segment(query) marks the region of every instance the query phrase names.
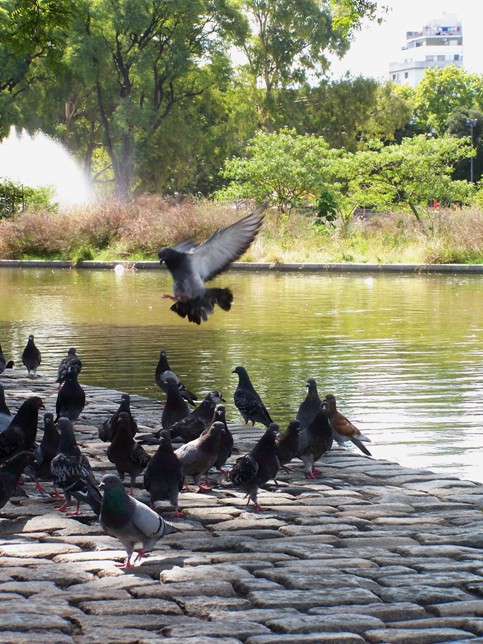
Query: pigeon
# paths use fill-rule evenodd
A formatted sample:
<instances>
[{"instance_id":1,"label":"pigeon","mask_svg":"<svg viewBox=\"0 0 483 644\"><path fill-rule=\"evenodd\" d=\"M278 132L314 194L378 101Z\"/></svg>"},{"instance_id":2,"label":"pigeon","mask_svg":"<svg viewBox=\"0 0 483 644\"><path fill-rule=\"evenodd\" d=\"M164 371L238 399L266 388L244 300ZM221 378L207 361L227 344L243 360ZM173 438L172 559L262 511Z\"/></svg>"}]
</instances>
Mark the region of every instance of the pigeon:
<instances>
[{"instance_id":1,"label":"pigeon","mask_svg":"<svg viewBox=\"0 0 483 644\"><path fill-rule=\"evenodd\" d=\"M81 372L82 367L82 363L79 357L77 356L75 348L72 347L68 349L67 356L62 359L60 364L58 368L58 373L57 377L56 382L60 384L64 382L66 378L68 369L69 366L73 366L78 374Z\"/></svg>"},{"instance_id":2,"label":"pigeon","mask_svg":"<svg viewBox=\"0 0 483 644\"><path fill-rule=\"evenodd\" d=\"M182 516L179 511L178 496L183 486L184 476L183 466L174 452L172 446L170 433L164 429L159 436L159 446L156 452L152 457L147 466L144 473L144 486L150 495L152 507L156 509L159 501L168 500L174 508L174 512L173 516Z\"/></svg>"},{"instance_id":3,"label":"pigeon","mask_svg":"<svg viewBox=\"0 0 483 644\"><path fill-rule=\"evenodd\" d=\"M69 419L73 422L77 420L84 408L86 399L84 390L78 382L78 374L75 366L72 365L68 367L65 380L57 396L56 405L56 422L61 416Z\"/></svg>"},{"instance_id":4,"label":"pigeon","mask_svg":"<svg viewBox=\"0 0 483 644\"><path fill-rule=\"evenodd\" d=\"M10 424L13 417L6 403L5 398L4 388L2 384L0 384L0 432L4 431Z\"/></svg>"},{"instance_id":5,"label":"pigeon","mask_svg":"<svg viewBox=\"0 0 483 644\"><path fill-rule=\"evenodd\" d=\"M285 466L294 458L299 454L299 445L300 423L298 420L291 420L289 423L286 431L278 434L276 439L277 453L281 466Z\"/></svg>"},{"instance_id":6,"label":"pigeon","mask_svg":"<svg viewBox=\"0 0 483 644\"><path fill-rule=\"evenodd\" d=\"M138 429L137 424L130 410L130 398L129 394L123 393L121 396L121 402L117 410L99 427L98 432L99 438L104 442L111 442L117 430L120 413L124 412L128 414L130 418L130 427L132 438L136 435Z\"/></svg>"},{"instance_id":7,"label":"pigeon","mask_svg":"<svg viewBox=\"0 0 483 644\"><path fill-rule=\"evenodd\" d=\"M223 468L232 453L234 442L233 436L230 431L227 425L225 415L225 406L222 404L217 404L214 412L213 422L217 421L222 423L223 427L223 432L221 436L220 445L217 459L214 464L214 467L218 470L223 473Z\"/></svg>"},{"instance_id":8,"label":"pigeon","mask_svg":"<svg viewBox=\"0 0 483 644\"><path fill-rule=\"evenodd\" d=\"M186 401L183 397L176 382L173 378L168 377L165 382L164 386L164 390L166 393L167 399L164 406L161 419L161 424L163 429L167 429L179 421L187 417L191 412Z\"/></svg>"},{"instance_id":9,"label":"pigeon","mask_svg":"<svg viewBox=\"0 0 483 644\"><path fill-rule=\"evenodd\" d=\"M36 464L32 468L36 481L35 490L41 493L46 493L41 485L40 481L52 480L51 461L57 454L60 442L60 434L54 422L54 418L52 413L44 413L44 432L40 444L36 445L34 452ZM59 497L58 493L54 496Z\"/></svg>"},{"instance_id":10,"label":"pigeon","mask_svg":"<svg viewBox=\"0 0 483 644\"><path fill-rule=\"evenodd\" d=\"M215 304L226 311L230 310L233 299L232 291L227 288L207 288L204 283L224 271L248 249L258 232L263 220L263 215L258 211L254 211L233 224L217 231L201 244L197 245L190 240L184 241L172 248L163 248L157 253L161 263L165 263L173 278L173 296L167 296L175 301L170 309L183 318L187 316L189 321L198 324L207 320L209 315L213 313Z\"/></svg>"},{"instance_id":11,"label":"pigeon","mask_svg":"<svg viewBox=\"0 0 483 644\"><path fill-rule=\"evenodd\" d=\"M300 405L296 417L296 418L300 423L301 430L308 426L318 412L322 401L321 400L318 393L316 381L313 379L307 379L307 393L306 397Z\"/></svg>"},{"instance_id":12,"label":"pigeon","mask_svg":"<svg viewBox=\"0 0 483 644\"><path fill-rule=\"evenodd\" d=\"M179 532L176 527L163 519L160 515L143 503L128 495L125 490L122 482L115 474L106 474L101 481L101 487L104 491L99 520L105 532L119 540L125 548L127 557L123 563L115 565L121 568L130 568L143 558L145 554L153 549L159 539L165 535ZM131 558L137 543L141 543L142 547L132 563Z\"/></svg>"},{"instance_id":13,"label":"pigeon","mask_svg":"<svg viewBox=\"0 0 483 644\"><path fill-rule=\"evenodd\" d=\"M271 423L250 453L244 456L236 462L229 474L229 479L237 486L247 493L245 498L248 497L247 506L252 500L257 511L261 512L263 509L258 502L258 489L271 479L275 479L277 473L280 467L280 463L277 453L276 437L279 429L277 424Z\"/></svg>"},{"instance_id":14,"label":"pigeon","mask_svg":"<svg viewBox=\"0 0 483 644\"><path fill-rule=\"evenodd\" d=\"M358 447L362 452L368 456L372 456L370 452L362 442L370 442L370 439L362 434L358 428L354 425L343 415L337 411L336 400L334 394L328 394L325 398L327 405L327 410L329 422L335 439L339 445L343 445L346 441L350 441Z\"/></svg>"},{"instance_id":15,"label":"pigeon","mask_svg":"<svg viewBox=\"0 0 483 644\"><path fill-rule=\"evenodd\" d=\"M221 401L225 402L220 391L213 391L208 393L200 404L190 415L171 426L170 433L172 438L180 437L184 442L188 442L199 437L206 428L211 425L216 405Z\"/></svg>"},{"instance_id":16,"label":"pigeon","mask_svg":"<svg viewBox=\"0 0 483 644\"><path fill-rule=\"evenodd\" d=\"M7 362L5 357L3 353L1 345L0 346L0 375L7 367Z\"/></svg>"},{"instance_id":17,"label":"pigeon","mask_svg":"<svg viewBox=\"0 0 483 644\"><path fill-rule=\"evenodd\" d=\"M166 392L165 384L168 378L174 379L181 395L188 403L194 406L197 396L187 389L174 372L170 368L167 358L166 351L161 350L159 360L155 372L155 381L158 386Z\"/></svg>"},{"instance_id":18,"label":"pigeon","mask_svg":"<svg viewBox=\"0 0 483 644\"><path fill-rule=\"evenodd\" d=\"M122 411L119 415L117 430L107 450L108 459L115 465L120 479L123 481L125 474L129 474L131 486L130 493L132 496L137 476L142 473L149 462L150 456L136 440L132 437L131 431L129 414Z\"/></svg>"},{"instance_id":19,"label":"pigeon","mask_svg":"<svg viewBox=\"0 0 483 644\"><path fill-rule=\"evenodd\" d=\"M13 494L16 488L20 477L26 467L33 464L35 460L33 453L28 451L21 451L0 465L0 509L4 507L7 502Z\"/></svg>"},{"instance_id":20,"label":"pigeon","mask_svg":"<svg viewBox=\"0 0 483 644\"><path fill-rule=\"evenodd\" d=\"M29 378L35 378L37 373L37 369L41 363L41 354L39 350L36 346L34 342L34 335L29 335L27 344L24 349L22 355L22 362L27 369Z\"/></svg>"},{"instance_id":21,"label":"pigeon","mask_svg":"<svg viewBox=\"0 0 483 644\"><path fill-rule=\"evenodd\" d=\"M44 407L42 400L38 396L33 396L24 401L8 427L4 431L0 433L0 462L7 459L22 451L30 451L34 449L38 423L38 415L39 409Z\"/></svg>"},{"instance_id":22,"label":"pigeon","mask_svg":"<svg viewBox=\"0 0 483 644\"><path fill-rule=\"evenodd\" d=\"M255 426L255 422L259 422L268 427L273 422L267 410L260 397L254 388L252 384L245 368L241 366L237 366L232 373L238 374L239 378L239 382L234 394L234 402L244 420L246 425L250 419Z\"/></svg>"},{"instance_id":23,"label":"pigeon","mask_svg":"<svg viewBox=\"0 0 483 644\"><path fill-rule=\"evenodd\" d=\"M307 427L301 430L299 437L299 457L303 462L307 470L306 478L314 479L322 473L314 467L314 463L331 448L333 440L332 431L329 422L326 402L324 400L319 408L319 410Z\"/></svg>"},{"instance_id":24,"label":"pigeon","mask_svg":"<svg viewBox=\"0 0 483 644\"><path fill-rule=\"evenodd\" d=\"M198 438L187 443L178 448L175 453L182 465L185 475L192 475L195 483L198 485L199 491L209 491L211 488L205 485L200 485L198 481L201 475L206 474L210 468L214 465L218 457L222 433L224 428L222 423L218 422L214 422L208 430Z\"/></svg>"},{"instance_id":25,"label":"pigeon","mask_svg":"<svg viewBox=\"0 0 483 644\"><path fill-rule=\"evenodd\" d=\"M66 502L55 510L60 511L68 510L73 496L77 502L77 509L73 512L66 512L70 515L80 515L80 502L86 502L97 517L100 511L102 498L88 459L81 451L76 441L73 424L68 418L62 417L57 421L57 426L60 432L60 440L58 452L51 462L51 471L53 476L54 484L63 490Z\"/></svg>"}]
</instances>

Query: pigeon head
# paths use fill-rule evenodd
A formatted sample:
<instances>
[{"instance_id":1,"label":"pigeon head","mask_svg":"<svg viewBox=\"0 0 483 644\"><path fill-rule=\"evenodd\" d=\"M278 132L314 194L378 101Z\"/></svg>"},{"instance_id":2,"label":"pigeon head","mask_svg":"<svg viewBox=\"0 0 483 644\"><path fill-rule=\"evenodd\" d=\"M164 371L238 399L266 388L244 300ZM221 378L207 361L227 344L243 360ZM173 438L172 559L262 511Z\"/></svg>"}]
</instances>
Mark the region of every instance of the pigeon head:
<instances>
[{"instance_id":1,"label":"pigeon head","mask_svg":"<svg viewBox=\"0 0 483 644\"><path fill-rule=\"evenodd\" d=\"M30 334L28 337L28 341L31 342L35 341L34 340L34 335Z\"/></svg>"},{"instance_id":2,"label":"pigeon head","mask_svg":"<svg viewBox=\"0 0 483 644\"><path fill-rule=\"evenodd\" d=\"M306 386L309 391L317 391L317 384L315 380L311 378L307 380L307 384Z\"/></svg>"},{"instance_id":3,"label":"pigeon head","mask_svg":"<svg viewBox=\"0 0 483 644\"><path fill-rule=\"evenodd\" d=\"M68 349L68 355L71 356L76 356L76 349L72 347Z\"/></svg>"},{"instance_id":4,"label":"pigeon head","mask_svg":"<svg viewBox=\"0 0 483 644\"><path fill-rule=\"evenodd\" d=\"M175 269L182 265L185 258L185 254L179 252L172 248L164 247L158 251L158 255L161 264L165 263L170 270Z\"/></svg>"},{"instance_id":5,"label":"pigeon head","mask_svg":"<svg viewBox=\"0 0 483 644\"><path fill-rule=\"evenodd\" d=\"M287 429L287 431L292 432L300 433L300 423L298 420L294 419L289 422Z\"/></svg>"},{"instance_id":6,"label":"pigeon head","mask_svg":"<svg viewBox=\"0 0 483 644\"><path fill-rule=\"evenodd\" d=\"M330 411L336 411L336 399L334 395L332 394L327 394L324 399L323 403L326 403L326 408Z\"/></svg>"},{"instance_id":7,"label":"pigeon head","mask_svg":"<svg viewBox=\"0 0 483 644\"><path fill-rule=\"evenodd\" d=\"M25 401L21 407L21 409L24 408L22 409L37 411L37 413L40 408L45 408L45 407L41 398L37 396L32 396Z\"/></svg>"},{"instance_id":8,"label":"pigeon head","mask_svg":"<svg viewBox=\"0 0 483 644\"><path fill-rule=\"evenodd\" d=\"M215 406L221 401L226 402L224 398L222 396L221 392L217 391L213 391L208 393L205 399L209 402L213 404L213 406Z\"/></svg>"},{"instance_id":9,"label":"pigeon head","mask_svg":"<svg viewBox=\"0 0 483 644\"><path fill-rule=\"evenodd\" d=\"M121 491L125 492L123 484L119 477L113 474L107 474L102 477L101 482L99 487L105 491L109 493L115 491Z\"/></svg>"},{"instance_id":10,"label":"pigeon head","mask_svg":"<svg viewBox=\"0 0 483 644\"><path fill-rule=\"evenodd\" d=\"M163 446L164 447L171 447L172 444L170 432L166 430L164 430L160 432L159 439L159 444Z\"/></svg>"}]
</instances>

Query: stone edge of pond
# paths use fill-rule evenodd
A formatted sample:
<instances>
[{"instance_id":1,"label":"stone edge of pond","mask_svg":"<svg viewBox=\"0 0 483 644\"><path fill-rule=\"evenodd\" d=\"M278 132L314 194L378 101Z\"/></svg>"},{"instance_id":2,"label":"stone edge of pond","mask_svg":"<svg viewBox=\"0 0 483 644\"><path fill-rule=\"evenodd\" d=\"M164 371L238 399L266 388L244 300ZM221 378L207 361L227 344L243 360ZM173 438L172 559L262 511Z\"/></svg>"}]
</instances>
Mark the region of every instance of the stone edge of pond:
<instances>
[{"instance_id":1,"label":"stone edge of pond","mask_svg":"<svg viewBox=\"0 0 483 644\"><path fill-rule=\"evenodd\" d=\"M291 272L344 272L367 273L412 273L483 274L483 264L377 264L355 263L307 263L303 262L283 263L257 262L236 262L232 264L231 270ZM62 260L30 260L0 259L0 267L14 268L46 268L106 270L114 270L118 265L127 270L143 270L166 269L157 261L101 261L87 260L76 263Z\"/></svg>"}]
</instances>

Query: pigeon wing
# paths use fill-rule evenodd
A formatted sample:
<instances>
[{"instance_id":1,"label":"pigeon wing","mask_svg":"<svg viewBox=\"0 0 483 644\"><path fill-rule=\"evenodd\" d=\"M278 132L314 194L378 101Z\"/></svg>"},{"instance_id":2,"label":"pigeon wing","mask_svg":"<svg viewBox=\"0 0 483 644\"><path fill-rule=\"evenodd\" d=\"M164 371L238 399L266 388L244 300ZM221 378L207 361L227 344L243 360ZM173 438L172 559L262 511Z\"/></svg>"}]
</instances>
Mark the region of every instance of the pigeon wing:
<instances>
[{"instance_id":1,"label":"pigeon wing","mask_svg":"<svg viewBox=\"0 0 483 644\"><path fill-rule=\"evenodd\" d=\"M258 211L254 211L233 224L217 231L204 242L190 251L192 268L194 272L199 274L203 281L207 281L226 270L232 262L236 260L248 249L255 237L263 221L263 215ZM175 250L180 250L178 245Z\"/></svg>"}]
</instances>

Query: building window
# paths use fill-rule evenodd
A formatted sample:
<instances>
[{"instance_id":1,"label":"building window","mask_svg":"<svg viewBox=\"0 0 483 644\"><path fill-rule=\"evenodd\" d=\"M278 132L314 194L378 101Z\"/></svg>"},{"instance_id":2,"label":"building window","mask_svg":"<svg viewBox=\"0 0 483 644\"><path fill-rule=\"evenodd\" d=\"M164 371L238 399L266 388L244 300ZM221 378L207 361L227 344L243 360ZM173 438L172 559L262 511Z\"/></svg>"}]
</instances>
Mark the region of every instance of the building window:
<instances>
[{"instance_id":1,"label":"building window","mask_svg":"<svg viewBox=\"0 0 483 644\"><path fill-rule=\"evenodd\" d=\"M426 55L426 61L434 61L434 55Z\"/></svg>"},{"instance_id":2,"label":"building window","mask_svg":"<svg viewBox=\"0 0 483 644\"><path fill-rule=\"evenodd\" d=\"M460 60L460 55L458 54L454 54L454 57L453 57L455 61Z\"/></svg>"},{"instance_id":3,"label":"building window","mask_svg":"<svg viewBox=\"0 0 483 644\"><path fill-rule=\"evenodd\" d=\"M437 58L438 61L445 61L445 55L438 55Z\"/></svg>"},{"instance_id":4,"label":"building window","mask_svg":"<svg viewBox=\"0 0 483 644\"><path fill-rule=\"evenodd\" d=\"M406 79L407 79L409 75L408 72L405 72L405 75L404 75Z\"/></svg>"}]
</instances>

